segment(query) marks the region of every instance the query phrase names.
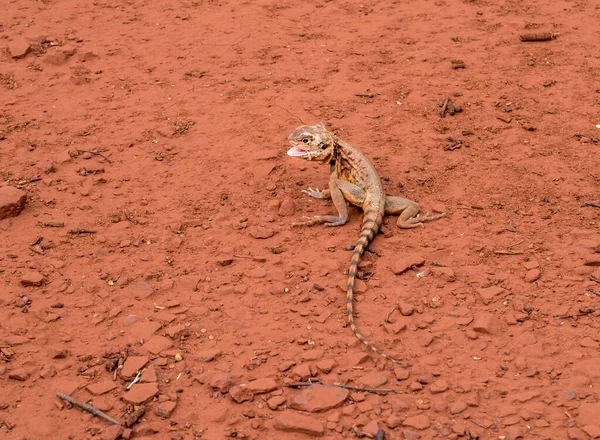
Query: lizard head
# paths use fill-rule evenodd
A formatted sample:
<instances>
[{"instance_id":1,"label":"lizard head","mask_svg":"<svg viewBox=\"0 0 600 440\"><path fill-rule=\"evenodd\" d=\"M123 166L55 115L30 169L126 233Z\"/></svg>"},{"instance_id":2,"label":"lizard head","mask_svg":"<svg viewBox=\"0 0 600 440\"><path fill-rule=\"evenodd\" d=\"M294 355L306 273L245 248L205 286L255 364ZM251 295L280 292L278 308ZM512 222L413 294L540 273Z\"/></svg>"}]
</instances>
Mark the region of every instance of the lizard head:
<instances>
[{"instance_id":1,"label":"lizard head","mask_svg":"<svg viewBox=\"0 0 600 440\"><path fill-rule=\"evenodd\" d=\"M288 156L301 157L308 160L328 161L333 156L334 138L333 134L327 131L322 122L314 126L310 126L304 125L296 128L288 138L288 140L292 146L287 152Z\"/></svg>"}]
</instances>

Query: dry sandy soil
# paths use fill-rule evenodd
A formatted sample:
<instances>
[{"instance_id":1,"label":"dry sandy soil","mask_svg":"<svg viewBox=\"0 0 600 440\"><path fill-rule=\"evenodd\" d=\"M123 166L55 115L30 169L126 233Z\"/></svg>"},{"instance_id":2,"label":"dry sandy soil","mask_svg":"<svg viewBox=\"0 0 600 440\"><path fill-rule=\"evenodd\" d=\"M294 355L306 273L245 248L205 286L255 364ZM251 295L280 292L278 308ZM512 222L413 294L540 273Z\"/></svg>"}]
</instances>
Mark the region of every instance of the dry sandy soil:
<instances>
[{"instance_id":1,"label":"dry sandy soil","mask_svg":"<svg viewBox=\"0 0 600 440\"><path fill-rule=\"evenodd\" d=\"M9 0L2 3L0 21L0 185L21 188L29 197L21 215L0 220L0 439L202 438L301 439L309 437L403 439L587 439L600 437L600 283L600 145L600 8L591 1L518 1L285 1ZM302 215L334 213L333 206L300 193L306 187L324 187L328 168L285 155L288 135L297 125L321 122L372 158L388 192L420 201L425 211L446 210L449 216L413 230L399 230L390 216L364 258L356 303L358 328L374 343L403 362L397 366L371 352L354 337L345 320L345 275L360 228L361 211L352 207L345 227L290 227ZM123 423L143 404L147 411L128 429L116 427L55 397L58 391L93 405ZM551 41L522 42L519 35L528 32L554 34ZM289 384L312 381L356 387L293 387ZM446 97L463 112L439 114ZM141 382L124 391L142 368ZM464 60L465 68L454 69L451 60Z\"/></svg>"}]
</instances>

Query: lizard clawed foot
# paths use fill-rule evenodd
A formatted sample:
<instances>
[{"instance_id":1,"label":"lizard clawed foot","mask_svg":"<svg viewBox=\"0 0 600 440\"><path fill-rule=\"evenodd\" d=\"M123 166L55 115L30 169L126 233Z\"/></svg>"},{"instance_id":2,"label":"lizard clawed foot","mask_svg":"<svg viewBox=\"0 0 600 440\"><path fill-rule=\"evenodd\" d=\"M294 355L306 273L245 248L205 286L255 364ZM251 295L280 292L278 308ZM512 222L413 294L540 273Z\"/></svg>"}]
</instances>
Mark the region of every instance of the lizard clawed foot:
<instances>
[{"instance_id":1,"label":"lizard clawed foot","mask_svg":"<svg viewBox=\"0 0 600 440\"><path fill-rule=\"evenodd\" d=\"M340 226L344 225L347 221L347 217L346 219L339 217L338 217L333 220L324 224L324 226L331 227Z\"/></svg>"},{"instance_id":2,"label":"lizard clawed foot","mask_svg":"<svg viewBox=\"0 0 600 440\"><path fill-rule=\"evenodd\" d=\"M340 217L328 215L321 216L317 216L309 217L304 216L301 218L305 221L300 222L296 222L292 223L292 226L310 226L321 223L324 223L325 226L339 226L344 225L347 221L347 217Z\"/></svg>"},{"instance_id":3,"label":"lizard clawed foot","mask_svg":"<svg viewBox=\"0 0 600 440\"><path fill-rule=\"evenodd\" d=\"M300 222L296 222L292 223L292 227L305 226L311 226L317 223L319 223L318 218L319 217L310 217L304 216L301 218L305 221Z\"/></svg>"},{"instance_id":4,"label":"lizard clawed foot","mask_svg":"<svg viewBox=\"0 0 600 440\"><path fill-rule=\"evenodd\" d=\"M419 226L424 227L423 223L427 221L432 221L447 216L446 212L434 215L433 215L428 212L423 215L418 215L412 218L410 218L401 223L398 221L398 226L405 229L418 227Z\"/></svg>"},{"instance_id":5,"label":"lizard clawed foot","mask_svg":"<svg viewBox=\"0 0 600 440\"><path fill-rule=\"evenodd\" d=\"M309 187L308 190L304 190L300 191L314 198L318 199L322 199L324 198L321 190L317 189L319 188L313 189Z\"/></svg>"}]
</instances>

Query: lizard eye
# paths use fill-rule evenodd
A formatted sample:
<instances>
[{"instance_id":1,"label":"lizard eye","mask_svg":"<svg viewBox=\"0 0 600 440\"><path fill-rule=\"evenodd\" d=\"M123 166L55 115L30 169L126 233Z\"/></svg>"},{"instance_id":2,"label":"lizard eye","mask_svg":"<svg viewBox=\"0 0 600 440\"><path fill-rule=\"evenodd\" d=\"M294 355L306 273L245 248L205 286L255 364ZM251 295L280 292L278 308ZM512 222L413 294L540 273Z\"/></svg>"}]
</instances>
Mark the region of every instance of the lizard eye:
<instances>
[{"instance_id":1,"label":"lizard eye","mask_svg":"<svg viewBox=\"0 0 600 440\"><path fill-rule=\"evenodd\" d=\"M323 144L321 148L323 149L321 150L325 150L327 147L327 146L325 143L324 146Z\"/></svg>"},{"instance_id":2,"label":"lizard eye","mask_svg":"<svg viewBox=\"0 0 600 440\"><path fill-rule=\"evenodd\" d=\"M305 144L308 144L309 143L309 139L308 138L304 138L303 140L302 138L302 142Z\"/></svg>"}]
</instances>

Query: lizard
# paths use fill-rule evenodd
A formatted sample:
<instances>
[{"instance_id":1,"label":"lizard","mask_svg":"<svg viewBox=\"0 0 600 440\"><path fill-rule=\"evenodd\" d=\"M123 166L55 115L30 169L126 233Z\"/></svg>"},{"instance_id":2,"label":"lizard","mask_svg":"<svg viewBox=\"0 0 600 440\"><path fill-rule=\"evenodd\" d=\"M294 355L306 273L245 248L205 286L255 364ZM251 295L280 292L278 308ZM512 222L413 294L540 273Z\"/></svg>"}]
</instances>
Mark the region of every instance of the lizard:
<instances>
[{"instance_id":1,"label":"lizard","mask_svg":"<svg viewBox=\"0 0 600 440\"><path fill-rule=\"evenodd\" d=\"M348 272L346 307L348 324L356 337L371 350L396 364L402 363L375 346L365 338L356 326L354 314L354 292L359 262L363 254L379 230L385 214L399 214L397 225L401 228L414 228L420 226L425 222L444 217L447 213L419 215L420 209L419 203L400 197L386 195L381 179L371 161L356 148L326 129L323 122L313 126L305 125L299 126L289 135L288 140L292 147L286 152L289 156L322 162L330 165L330 175L328 189L322 190L309 188L301 191L316 199L331 199L339 215L320 215L309 217L303 217L303 221L292 223L292 226L309 226L317 224L334 227L344 225L348 219L347 202L363 209L362 229L358 240L354 248Z\"/></svg>"}]
</instances>

